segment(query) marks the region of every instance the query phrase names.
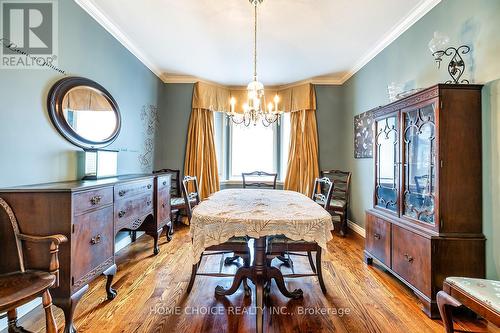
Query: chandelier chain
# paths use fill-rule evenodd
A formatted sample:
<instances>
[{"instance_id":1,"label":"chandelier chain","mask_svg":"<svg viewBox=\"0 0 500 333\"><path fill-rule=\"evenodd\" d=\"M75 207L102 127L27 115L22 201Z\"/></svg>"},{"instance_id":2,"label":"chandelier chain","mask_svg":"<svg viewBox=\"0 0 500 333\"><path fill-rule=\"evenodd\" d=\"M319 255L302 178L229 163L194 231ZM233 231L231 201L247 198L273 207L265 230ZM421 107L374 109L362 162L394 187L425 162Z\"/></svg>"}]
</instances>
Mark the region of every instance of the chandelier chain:
<instances>
[{"instance_id":1,"label":"chandelier chain","mask_svg":"<svg viewBox=\"0 0 500 333\"><path fill-rule=\"evenodd\" d=\"M258 7L256 2L254 5L254 80L257 81L257 7Z\"/></svg>"}]
</instances>

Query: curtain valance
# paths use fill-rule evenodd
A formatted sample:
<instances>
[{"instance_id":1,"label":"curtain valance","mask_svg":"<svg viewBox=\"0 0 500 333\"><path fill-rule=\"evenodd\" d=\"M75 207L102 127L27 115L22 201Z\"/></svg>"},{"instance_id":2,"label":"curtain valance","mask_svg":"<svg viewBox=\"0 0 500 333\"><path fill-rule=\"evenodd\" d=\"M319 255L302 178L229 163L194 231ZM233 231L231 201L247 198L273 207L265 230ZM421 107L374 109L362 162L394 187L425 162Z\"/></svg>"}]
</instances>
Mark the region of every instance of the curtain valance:
<instances>
[{"instance_id":1,"label":"curtain valance","mask_svg":"<svg viewBox=\"0 0 500 333\"><path fill-rule=\"evenodd\" d=\"M247 92L245 88L232 88L210 84L202 82L197 82L194 87L192 105L192 109L204 109L219 112L225 112L230 110L230 100L233 96L236 100L235 112L239 113L243 113L243 105L247 100ZM314 86L310 83L301 85L279 90L273 89L266 89L266 99L267 103L273 102L274 97L277 93L280 99L279 108L286 112L294 112L304 110L316 110L316 98Z\"/></svg>"}]
</instances>

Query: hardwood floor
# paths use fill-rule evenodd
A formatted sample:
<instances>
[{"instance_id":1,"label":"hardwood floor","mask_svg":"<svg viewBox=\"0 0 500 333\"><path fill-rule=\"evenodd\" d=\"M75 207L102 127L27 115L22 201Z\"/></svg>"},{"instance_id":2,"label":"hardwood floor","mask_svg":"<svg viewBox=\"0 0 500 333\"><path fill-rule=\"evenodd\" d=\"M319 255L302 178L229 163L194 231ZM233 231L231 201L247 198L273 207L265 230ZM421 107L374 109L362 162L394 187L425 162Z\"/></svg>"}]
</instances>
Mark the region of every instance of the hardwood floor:
<instances>
[{"instance_id":1,"label":"hardwood floor","mask_svg":"<svg viewBox=\"0 0 500 333\"><path fill-rule=\"evenodd\" d=\"M191 269L188 228L179 226L171 242L167 244L164 235L160 243L161 253L157 256L152 256L152 238L145 236L139 238L136 243L122 250L118 257L118 272L113 286L118 290L118 296L112 301L106 301L104 276L94 281L76 309L76 327L80 332L253 332L256 325L252 305L253 296L245 299L242 288L233 296L226 298L215 298L213 289L219 284L229 287L230 279L198 277L190 295L185 293ZM329 251L323 255L324 278L329 292L324 297L315 278L288 280L289 289L303 288L305 297L301 300L290 300L282 296L273 284L269 300L273 313L265 312L265 332L445 332L440 321L431 320L420 311L417 299L408 288L376 266L367 266L363 261L364 240L351 232L345 239L337 236L329 243ZM498 328L481 321L462 316L455 325L457 329L477 331L500 332ZM41 307L19 321L27 329L43 333L44 321L43 311ZM204 260L201 271L218 271L220 256L211 256ZM306 258L295 257L295 272L306 271L309 266ZM63 312L56 308L55 313L60 332L63 327ZM237 267L231 266L224 271L234 271Z\"/></svg>"}]
</instances>

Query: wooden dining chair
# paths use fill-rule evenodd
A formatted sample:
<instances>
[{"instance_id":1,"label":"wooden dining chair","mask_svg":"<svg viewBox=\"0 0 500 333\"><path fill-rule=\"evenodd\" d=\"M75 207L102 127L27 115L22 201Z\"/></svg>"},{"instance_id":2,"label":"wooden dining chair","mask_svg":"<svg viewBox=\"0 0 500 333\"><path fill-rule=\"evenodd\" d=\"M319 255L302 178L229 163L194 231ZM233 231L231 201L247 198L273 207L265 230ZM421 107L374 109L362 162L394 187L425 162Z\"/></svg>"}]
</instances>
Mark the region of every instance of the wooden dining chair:
<instances>
[{"instance_id":1,"label":"wooden dining chair","mask_svg":"<svg viewBox=\"0 0 500 333\"><path fill-rule=\"evenodd\" d=\"M276 189L277 179L278 173L269 173L261 171L255 171L248 173L242 173L243 184L243 188L251 187ZM247 179L250 177L252 180ZM260 177L263 180L259 180Z\"/></svg>"},{"instance_id":2,"label":"wooden dining chair","mask_svg":"<svg viewBox=\"0 0 500 333\"><path fill-rule=\"evenodd\" d=\"M331 202L334 188L334 183L330 179L326 177L316 178L313 187L313 193L311 199L320 205L327 211L330 206Z\"/></svg>"},{"instance_id":3,"label":"wooden dining chair","mask_svg":"<svg viewBox=\"0 0 500 333\"><path fill-rule=\"evenodd\" d=\"M223 277L231 277L235 275L222 273L223 265L230 265L235 263L239 258L243 259L244 266L248 267L250 264L250 252L248 246L248 237L233 237L224 243L208 247L202 254L200 259L197 263L193 265L190 280L187 289L187 294L191 291L195 281L196 276ZM183 195L187 209L188 220L191 222L193 208L200 203L199 187L198 187L197 176L185 176L182 182L182 187ZM212 255L221 255L221 259L218 273L200 273L198 272L201 260L204 256L209 256ZM250 295L250 290L246 280L243 281L246 296ZM233 254L233 256L225 257L226 254ZM195 191L190 191L191 188Z\"/></svg>"},{"instance_id":4,"label":"wooden dining chair","mask_svg":"<svg viewBox=\"0 0 500 333\"><path fill-rule=\"evenodd\" d=\"M350 195L350 187L351 177L352 173L348 171L332 170L323 170L320 174L321 177L327 177L333 182L334 186L330 203L326 209L334 216L338 216L340 219L341 228L340 229L340 233L344 236L347 232L347 217L349 205Z\"/></svg>"},{"instance_id":5,"label":"wooden dining chair","mask_svg":"<svg viewBox=\"0 0 500 333\"><path fill-rule=\"evenodd\" d=\"M283 262L287 266L291 268L293 274L283 274L283 278L297 278L315 276L317 277L321 289L324 294L328 293L322 275L322 267L321 263L322 249L317 243L300 240L298 241L290 239L282 235L269 237L267 251L267 255L268 265L271 265L272 259L276 258ZM291 255L296 256L307 256L308 258L312 273L299 274L295 273L293 261L290 257ZM314 260L312 256L312 252L316 253ZM283 258L283 253L287 254L285 258Z\"/></svg>"},{"instance_id":6,"label":"wooden dining chair","mask_svg":"<svg viewBox=\"0 0 500 333\"><path fill-rule=\"evenodd\" d=\"M282 235L269 237L268 252L268 261L277 258L292 269L292 274L284 275L284 277L298 277L317 276L321 291L326 294L326 287L323 280L321 262L321 247L314 242L300 241L292 240ZM312 199L326 209L329 205L333 193L334 183L327 177L316 178L313 189ZM291 259L290 255L299 256L307 256L309 261L310 266L313 274L296 274L294 270L293 260ZM316 252L316 258L313 260L312 252Z\"/></svg>"},{"instance_id":7,"label":"wooden dining chair","mask_svg":"<svg viewBox=\"0 0 500 333\"><path fill-rule=\"evenodd\" d=\"M31 301L38 297L42 297L42 303L45 311L46 321L46 332L51 333L57 333L57 328L51 307L52 305L52 300L49 289L58 286L59 268L58 253L60 244L68 240L64 235L39 236L26 235L20 232L17 220L10 206L4 200L0 198L0 214L6 214L7 218L11 222L9 226L4 225L0 226L0 241L3 247L3 253L17 253L17 258L4 258L0 267L0 313L7 312L8 324L8 333L21 332L29 332L17 325L17 309L18 307ZM50 261L47 271L30 269L24 260L23 251L23 246L24 242L35 243L40 243L44 242L49 243ZM4 247L11 246L15 247L15 251L9 251Z\"/></svg>"},{"instance_id":8,"label":"wooden dining chair","mask_svg":"<svg viewBox=\"0 0 500 333\"><path fill-rule=\"evenodd\" d=\"M167 168L158 170L152 172L155 174L160 173L168 173L171 177L171 186L170 193L171 197L170 201L171 207L171 218L172 222L171 235L173 232L173 222L178 222L180 218L182 213L186 208L185 201L182 195L182 187L180 173L180 169L172 169Z\"/></svg>"},{"instance_id":9,"label":"wooden dining chair","mask_svg":"<svg viewBox=\"0 0 500 333\"><path fill-rule=\"evenodd\" d=\"M196 176L191 176L187 175L183 178L182 185L182 192L186 209L186 212L189 222L191 221L193 208L200 203L201 199L199 193L198 181ZM194 191L190 191L191 187Z\"/></svg>"}]
</instances>

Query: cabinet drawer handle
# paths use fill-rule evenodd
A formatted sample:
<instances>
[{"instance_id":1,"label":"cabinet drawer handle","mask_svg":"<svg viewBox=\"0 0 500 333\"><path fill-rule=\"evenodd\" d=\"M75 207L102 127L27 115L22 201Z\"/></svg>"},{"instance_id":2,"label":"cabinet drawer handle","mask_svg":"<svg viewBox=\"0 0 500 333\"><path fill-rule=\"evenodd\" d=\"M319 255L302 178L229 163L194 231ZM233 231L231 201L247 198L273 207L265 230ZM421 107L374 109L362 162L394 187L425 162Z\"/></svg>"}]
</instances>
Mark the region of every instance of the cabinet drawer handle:
<instances>
[{"instance_id":1,"label":"cabinet drawer handle","mask_svg":"<svg viewBox=\"0 0 500 333\"><path fill-rule=\"evenodd\" d=\"M149 183L147 186L147 189L151 189L152 187L151 183L150 185Z\"/></svg>"},{"instance_id":2,"label":"cabinet drawer handle","mask_svg":"<svg viewBox=\"0 0 500 333\"><path fill-rule=\"evenodd\" d=\"M161 208L166 208L166 204L164 203L163 202L161 206L163 207Z\"/></svg>"},{"instance_id":3,"label":"cabinet drawer handle","mask_svg":"<svg viewBox=\"0 0 500 333\"><path fill-rule=\"evenodd\" d=\"M167 182L165 181L163 181L163 185L166 186Z\"/></svg>"},{"instance_id":4,"label":"cabinet drawer handle","mask_svg":"<svg viewBox=\"0 0 500 333\"><path fill-rule=\"evenodd\" d=\"M381 235L377 233L375 233L374 236L375 239L380 240L381 239Z\"/></svg>"},{"instance_id":5,"label":"cabinet drawer handle","mask_svg":"<svg viewBox=\"0 0 500 333\"><path fill-rule=\"evenodd\" d=\"M98 195L100 196L95 196L90 199L91 205L95 205L99 204L102 198L102 196Z\"/></svg>"},{"instance_id":6,"label":"cabinet drawer handle","mask_svg":"<svg viewBox=\"0 0 500 333\"><path fill-rule=\"evenodd\" d=\"M407 262L408 261L410 263L412 263L414 259L413 257L406 253L402 256L404 256Z\"/></svg>"},{"instance_id":7,"label":"cabinet drawer handle","mask_svg":"<svg viewBox=\"0 0 500 333\"><path fill-rule=\"evenodd\" d=\"M91 238L90 244L91 243L93 245L95 245L101 242L101 235L99 234L95 236Z\"/></svg>"},{"instance_id":8,"label":"cabinet drawer handle","mask_svg":"<svg viewBox=\"0 0 500 333\"><path fill-rule=\"evenodd\" d=\"M125 216L126 212L127 211L120 211L118 214L119 218L121 218Z\"/></svg>"},{"instance_id":9,"label":"cabinet drawer handle","mask_svg":"<svg viewBox=\"0 0 500 333\"><path fill-rule=\"evenodd\" d=\"M122 197L126 194L126 191L124 190L120 190L119 192L119 196Z\"/></svg>"}]
</instances>

